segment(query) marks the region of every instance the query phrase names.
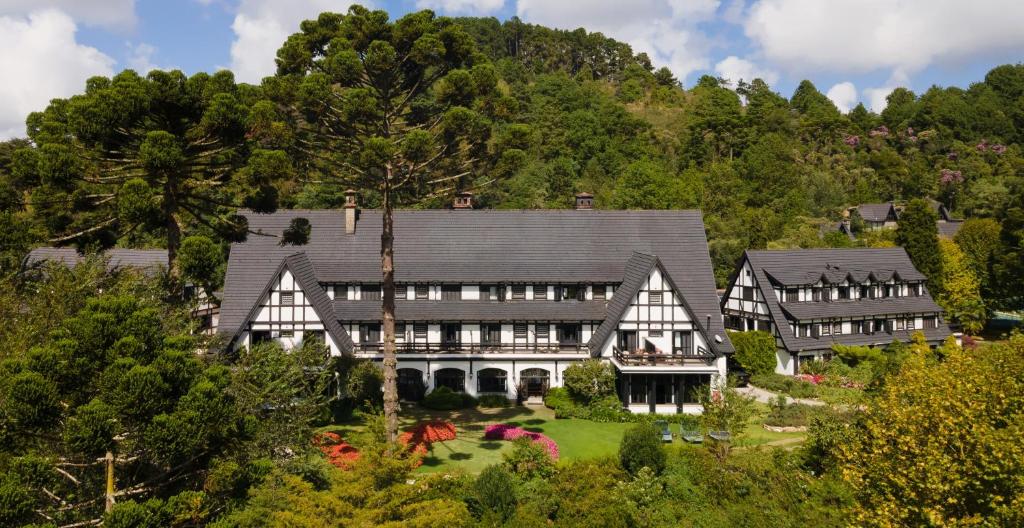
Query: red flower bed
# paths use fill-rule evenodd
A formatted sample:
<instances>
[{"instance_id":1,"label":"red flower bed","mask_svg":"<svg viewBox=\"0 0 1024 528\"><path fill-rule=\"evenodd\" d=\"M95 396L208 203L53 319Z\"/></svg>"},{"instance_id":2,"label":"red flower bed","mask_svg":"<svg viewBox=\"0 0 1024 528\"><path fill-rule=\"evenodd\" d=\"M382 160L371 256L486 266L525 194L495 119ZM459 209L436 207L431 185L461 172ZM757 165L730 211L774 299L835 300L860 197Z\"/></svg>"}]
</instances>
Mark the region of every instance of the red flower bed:
<instances>
[{"instance_id":1,"label":"red flower bed","mask_svg":"<svg viewBox=\"0 0 1024 528\"><path fill-rule=\"evenodd\" d=\"M326 457L331 464L341 469L350 469L355 461L359 459L360 455L358 451L353 447L345 442L338 434L331 432L319 434L314 436L313 443Z\"/></svg>"},{"instance_id":2,"label":"red flower bed","mask_svg":"<svg viewBox=\"0 0 1024 528\"><path fill-rule=\"evenodd\" d=\"M405 446L410 453L417 455L421 458L426 455L431 444L435 442L441 442L456 439L456 428L451 422L445 421L432 421L419 424L411 430L403 433L399 435L398 440L399 444Z\"/></svg>"}]
</instances>

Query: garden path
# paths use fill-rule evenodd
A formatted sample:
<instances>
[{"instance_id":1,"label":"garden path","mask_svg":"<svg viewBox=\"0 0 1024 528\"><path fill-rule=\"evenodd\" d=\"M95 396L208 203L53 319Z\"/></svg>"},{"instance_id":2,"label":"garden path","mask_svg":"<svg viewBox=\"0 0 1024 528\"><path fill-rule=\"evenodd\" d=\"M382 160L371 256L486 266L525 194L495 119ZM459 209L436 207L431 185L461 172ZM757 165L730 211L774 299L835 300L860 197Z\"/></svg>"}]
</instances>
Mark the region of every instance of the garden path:
<instances>
[{"instance_id":1,"label":"garden path","mask_svg":"<svg viewBox=\"0 0 1024 528\"><path fill-rule=\"evenodd\" d=\"M737 388L737 392L745 395L754 397L756 401L768 404L775 400L780 394L773 392L749 384L745 387ZM786 395L787 403L796 403L814 406L823 406L828 404L823 401L815 399L794 398Z\"/></svg>"}]
</instances>

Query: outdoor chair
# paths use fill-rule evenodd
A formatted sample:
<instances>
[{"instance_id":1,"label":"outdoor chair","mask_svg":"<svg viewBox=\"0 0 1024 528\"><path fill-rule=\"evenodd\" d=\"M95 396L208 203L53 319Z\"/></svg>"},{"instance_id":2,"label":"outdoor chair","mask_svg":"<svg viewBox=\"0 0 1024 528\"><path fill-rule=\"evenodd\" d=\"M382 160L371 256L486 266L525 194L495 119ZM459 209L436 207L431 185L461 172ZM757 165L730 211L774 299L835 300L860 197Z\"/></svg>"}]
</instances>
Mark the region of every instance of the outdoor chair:
<instances>
[{"instance_id":1,"label":"outdoor chair","mask_svg":"<svg viewBox=\"0 0 1024 528\"><path fill-rule=\"evenodd\" d=\"M672 442L673 438L668 422L663 420L659 420L655 422L655 426L661 430L661 436L663 442Z\"/></svg>"},{"instance_id":2,"label":"outdoor chair","mask_svg":"<svg viewBox=\"0 0 1024 528\"><path fill-rule=\"evenodd\" d=\"M702 443L704 436L699 429L687 429L685 425L680 424L680 437L684 439L686 442L693 443Z\"/></svg>"},{"instance_id":3,"label":"outdoor chair","mask_svg":"<svg viewBox=\"0 0 1024 528\"><path fill-rule=\"evenodd\" d=\"M731 440L731 434L727 431L709 431L708 435L715 440L720 441L726 442Z\"/></svg>"}]
</instances>

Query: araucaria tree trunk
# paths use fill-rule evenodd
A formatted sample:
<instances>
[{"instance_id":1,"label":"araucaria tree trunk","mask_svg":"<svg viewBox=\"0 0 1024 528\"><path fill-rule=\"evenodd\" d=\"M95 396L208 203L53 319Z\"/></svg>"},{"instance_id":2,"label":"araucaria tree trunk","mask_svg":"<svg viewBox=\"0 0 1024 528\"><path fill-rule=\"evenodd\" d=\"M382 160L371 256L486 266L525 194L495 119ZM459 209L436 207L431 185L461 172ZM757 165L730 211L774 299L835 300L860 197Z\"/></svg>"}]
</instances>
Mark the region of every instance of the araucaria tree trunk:
<instances>
[{"instance_id":1,"label":"araucaria tree trunk","mask_svg":"<svg viewBox=\"0 0 1024 528\"><path fill-rule=\"evenodd\" d=\"M344 14L325 13L302 24L300 33L290 36L278 54L278 78L294 90L272 90L271 100L296 127L298 158L309 164L307 173L324 175L325 183L378 192L383 211L381 245L384 408L388 442L395 442L398 432L397 360L395 338L395 284L393 212L396 207L438 199L485 183L474 176L485 159L498 159L487 153L491 127L489 111L498 106L497 73L475 47L474 39L450 19L436 17L430 10L413 13L391 23L385 11L370 11L357 5Z\"/></svg>"},{"instance_id":2,"label":"araucaria tree trunk","mask_svg":"<svg viewBox=\"0 0 1024 528\"><path fill-rule=\"evenodd\" d=\"M383 297L382 308L384 396L383 396L387 438L389 445L397 441L399 404L397 390L397 367L395 325L395 292L393 248L393 210L390 191L385 190L382 209L381 260Z\"/></svg>"}]
</instances>

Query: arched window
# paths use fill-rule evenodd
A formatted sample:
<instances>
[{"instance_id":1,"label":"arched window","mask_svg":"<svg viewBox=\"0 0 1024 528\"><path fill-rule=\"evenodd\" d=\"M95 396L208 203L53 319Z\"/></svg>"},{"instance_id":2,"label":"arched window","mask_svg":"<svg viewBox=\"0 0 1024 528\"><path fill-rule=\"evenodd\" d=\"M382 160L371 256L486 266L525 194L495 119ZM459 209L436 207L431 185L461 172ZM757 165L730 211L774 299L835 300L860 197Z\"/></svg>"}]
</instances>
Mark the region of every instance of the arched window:
<instances>
[{"instance_id":1,"label":"arched window","mask_svg":"<svg viewBox=\"0 0 1024 528\"><path fill-rule=\"evenodd\" d=\"M465 392L465 372L457 368L442 368L435 372L435 388L443 387L447 387L456 392Z\"/></svg>"},{"instance_id":2,"label":"arched window","mask_svg":"<svg viewBox=\"0 0 1024 528\"><path fill-rule=\"evenodd\" d=\"M503 370L495 368L481 369L477 374L478 388L478 392L484 393L489 392L498 392L503 393L507 392L507 373Z\"/></svg>"}]
</instances>

